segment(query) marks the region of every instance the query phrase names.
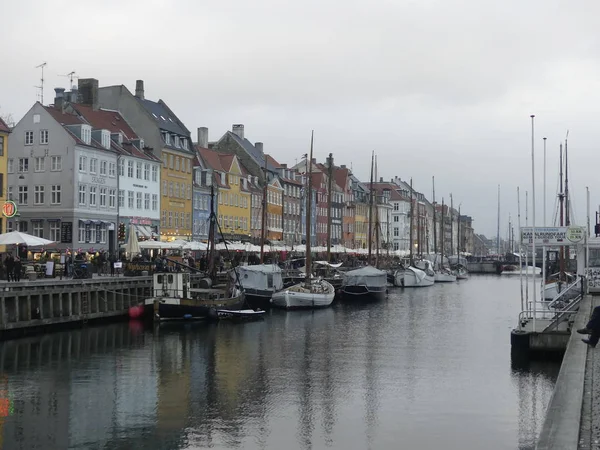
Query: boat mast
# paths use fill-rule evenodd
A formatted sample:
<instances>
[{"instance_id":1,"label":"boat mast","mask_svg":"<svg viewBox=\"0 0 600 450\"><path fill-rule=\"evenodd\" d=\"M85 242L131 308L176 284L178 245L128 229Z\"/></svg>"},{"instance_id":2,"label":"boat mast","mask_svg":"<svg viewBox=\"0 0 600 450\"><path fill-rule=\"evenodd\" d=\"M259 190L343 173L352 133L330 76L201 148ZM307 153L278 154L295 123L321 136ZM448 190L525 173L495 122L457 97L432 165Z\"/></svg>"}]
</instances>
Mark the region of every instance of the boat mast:
<instances>
[{"instance_id":1,"label":"boat mast","mask_svg":"<svg viewBox=\"0 0 600 450\"><path fill-rule=\"evenodd\" d=\"M409 240L410 238L409 247L409 254L410 264L414 263L413 262L413 246L414 244L413 239L413 235L414 231L413 230L414 211L413 194L413 190L412 179L411 177L410 184L410 199L411 203L410 208L410 221Z\"/></svg>"},{"instance_id":2,"label":"boat mast","mask_svg":"<svg viewBox=\"0 0 600 450\"><path fill-rule=\"evenodd\" d=\"M449 257L453 251L453 219L454 215L453 202L453 197L451 192L450 195L451 204L450 209L450 244Z\"/></svg>"},{"instance_id":3,"label":"boat mast","mask_svg":"<svg viewBox=\"0 0 600 450\"><path fill-rule=\"evenodd\" d=\"M208 260L208 265L207 265L209 277L214 278L216 274L215 253L215 224L216 218L215 214L214 189L213 183L211 183L210 198L210 216L208 242L207 254Z\"/></svg>"},{"instance_id":4,"label":"boat mast","mask_svg":"<svg viewBox=\"0 0 600 450\"><path fill-rule=\"evenodd\" d=\"M437 231L436 216L436 212L435 191L435 178L433 175L432 179L433 191L433 227L434 249L435 257L437 260Z\"/></svg>"},{"instance_id":5,"label":"boat mast","mask_svg":"<svg viewBox=\"0 0 600 450\"><path fill-rule=\"evenodd\" d=\"M461 236L460 233L460 229L461 217L460 212L461 208L459 204L458 213L458 221L457 228L458 226L457 235L457 264L460 264L460 247L461 249L460 240Z\"/></svg>"},{"instance_id":6,"label":"boat mast","mask_svg":"<svg viewBox=\"0 0 600 450\"><path fill-rule=\"evenodd\" d=\"M312 163L313 153L314 129L311 133L310 153L307 164L307 182L306 197L307 195L306 203L307 207L306 216L306 272L305 283L308 289L311 285L312 262L311 259L311 222L312 190Z\"/></svg>"},{"instance_id":7,"label":"boat mast","mask_svg":"<svg viewBox=\"0 0 600 450\"><path fill-rule=\"evenodd\" d=\"M369 221L368 232L369 236L368 255L368 264L372 263L371 262L372 248L372 242L373 210L374 195L373 190L373 181L374 159L374 150L372 153L371 170L370 181L370 185L369 190L370 188L369 211Z\"/></svg>"},{"instance_id":8,"label":"boat mast","mask_svg":"<svg viewBox=\"0 0 600 450\"><path fill-rule=\"evenodd\" d=\"M497 207L498 211L497 224L497 251L498 259L500 256L500 185L498 185L498 203Z\"/></svg>"},{"instance_id":9,"label":"boat mast","mask_svg":"<svg viewBox=\"0 0 600 450\"><path fill-rule=\"evenodd\" d=\"M327 262L329 263L331 260L331 239L332 217L332 200L333 178L333 156L331 152L327 158L327 162L328 188L328 194L327 225Z\"/></svg>"},{"instance_id":10,"label":"boat mast","mask_svg":"<svg viewBox=\"0 0 600 450\"><path fill-rule=\"evenodd\" d=\"M564 226L564 200L565 196L563 190L563 147L561 142L560 147L560 152L559 175L559 192L560 214L560 227ZM560 278L564 277L565 266L564 257L564 246L561 246L559 255L560 273Z\"/></svg>"},{"instance_id":11,"label":"boat mast","mask_svg":"<svg viewBox=\"0 0 600 450\"><path fill-rule=\"evenodd\" d=\"M568 184L568 130L565 141L565 152L564 156L565 160L565 170L564 174L565 180L565 204L565 226L568 227L571 225L570 220L570 204ZM570 247L566 245L564 254L566 263L568 266L570 259Z\"/></svg>"},{"instance_id":12,"label":"boat mast","mask_svg":"<svg viewBox=\"0 0 600 450\"><path fill-rule=\"evenodd\" d=\"M444 248L445 244L445 216L444 212L445 212L444 198L442 196L442 201L441 222L442 226L441 235L441 257L440 268L443 267Z\"/></svg>"},{"instance_id":13,"label":"boat mast","mask_svg":"<svg viewBox=\"0 0 600 450\"><path fill-rule=\"evenodd\" d=\"M264 176L263 196L262 200L261 223L262 221L261 234L260 257L260 264L264 264L264 246L266 237L267 221L267 194L268 186L266 164L266 155L265 157L265 164L263 168L262 168Z\"/></svg>"}]
</instances>

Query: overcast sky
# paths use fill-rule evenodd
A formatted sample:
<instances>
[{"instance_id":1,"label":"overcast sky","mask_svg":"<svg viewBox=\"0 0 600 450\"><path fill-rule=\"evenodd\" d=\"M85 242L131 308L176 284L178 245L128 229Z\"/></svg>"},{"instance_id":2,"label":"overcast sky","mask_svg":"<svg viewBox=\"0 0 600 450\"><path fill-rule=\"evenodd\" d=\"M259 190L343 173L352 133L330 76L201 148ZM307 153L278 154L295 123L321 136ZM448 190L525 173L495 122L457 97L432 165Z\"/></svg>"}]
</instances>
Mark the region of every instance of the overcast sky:
<instances>
[{"instance_id":1,"label":"overcast sky","mask_svg":"<svg viewBox=\"0 0 600 450\"><path fill-rule=\"evenodd\" d=\"M585 186L590 186L592 211L598 209L600 182L596 173L600 156L597 117L600 80L598 19L600 2L592 0L558 1L407 0L339 1L224 0L218 1L164 0L47 1L27 0L3 4L4 19L0 32L4 44L0 98L0 114L12 113L17 121L36 101L40 73L34 66L46 61L45 103L52 102L55 86L68 87L67 72L99 79L100 85L125 84L133 93L136 79L144 79L147 99L164 99L190 130L207 125L210 140L216 140L234 123L244 123L248 139L264 142L264 149L279 161L293 164L308 148L311 128L315 130L315 156L321 161L332 151L337 164L348 164L361 179L368 180L371 149L378 155L378 175L387 179L396 176L413 180L415 188L431 196L432 175L436 178L437 201L453 192L455 205L462 204L462 213L472 215L476 232L496 235L497 185L501 185L501 235L507 234L509 212L517 223L517 186L522 187L522 220L524 224L524 190L531 192L531 114L536 114L536 165L537 225L542 225L542 137L547 136L547 218L553 217L557 190L558 146L569 129L570 182L577 222L586 224Z\"/></svg>"}]
</instances>

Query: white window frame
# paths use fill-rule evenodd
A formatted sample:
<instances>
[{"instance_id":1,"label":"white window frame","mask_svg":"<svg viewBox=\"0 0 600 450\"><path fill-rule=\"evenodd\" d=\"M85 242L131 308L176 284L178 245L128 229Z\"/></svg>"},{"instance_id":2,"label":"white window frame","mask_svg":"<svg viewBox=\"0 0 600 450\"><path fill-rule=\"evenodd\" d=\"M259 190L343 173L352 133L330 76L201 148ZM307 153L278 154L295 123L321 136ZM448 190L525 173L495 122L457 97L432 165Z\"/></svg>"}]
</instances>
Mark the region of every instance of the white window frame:
<instances>
[{"instance_id":1,"label":"white window frame","mask_svg":"<svg viewBox=\"0 0 600 450\"><path fill-rule=\"evenodd\" d=\"M134 209L134 192L132 191L128 191L128 208L130 209Z\"/></svg>"},{"instance_id":2,"label":"white window frame","mask_svg":"<svg viewBox=\"0 0 600 450\"><path fill-rule=\"evenodd\" d=\"M151 181L153 182L157 182L158 180L158 167L155 165L153 165L151 171Z\"/></svg>"},{"instance_id":3,"label":"white window frame","mask_svg":"<svg viewBox=\"0 0 600 450\"><path fill-rule=\"evenodd\" d=\"M146 163L145 162L143 172L144 180L149 181L150 179L150 164Z\"/></svg>"},{"instance_id":4,"label":"white window frame","mask_svg":"<svg viewBox=\"0 0 600 450\"><path fill-rule=\"evenodd\" d=\"M140 162L136 162L136 172L135 170L136 179L142 179L142 163Z\"/></svg>"},{"instance_id":5,"label":"white window frame","mask_svg":"<svg viewBox=\"0 0 600 450\"><path fill-rule=\"evenodd\" d=\"M106 207L107 193L107 188L105 187L100 187L99 190L99 206L102 207Z\"/></svg>"},{"instance_id":6,"label":"white window frame","mask_svg":"<svg viewBox=\"0 0 600 450\"><path fill-rule=\"evenodd\" d=\"M28 186L19 186L18 193L17 203L20 205L27 205L28 203Z\"/></svg>"},{"instance_id":7,"label":"white window frame","mask_svg":"<svg viewBox=\"0 0 600 450\"><path fill-rule=\"evenodd\" d=\"M98 159L96 158L90 158L90 162L89 173L91 174L95 174L97 173L98 165Z\"/></svg>"},{"instance_id":8,"label":"white window frame","mask_svg":"<svg viewBox=\"0 0 600 450\"><path fill-rule=\"evenodd\" d=\"M62 157L58 155L54 155L52 156L51 157L51 171L61 171L62 169Z\"/></svg>"},{"instance_id":9,"label":"white window frame","mask_svg":"<svg viewBox=\"0 0 600 450\"><path fill-rule=\"evenodd\" d=\"M84 155L80 155L79 158L79 164L78 169L79 167L79 172L83 172L84 174L87 170L87 157Z\"/></svg>"},{"instance_id":10,"label":"white window frame","mask_svg":"<svg viewBox=\"0 0 600 450\"><path fill-rule=\"evenodd\" d=\"M25 131L25 136L24 145L26 146L30 146L34 144L34 131Z\"/></svg>"},{"instance_id":11,"label":"white window frame","mask_svg":"<svg viewBox=\"0 0 600 450\"><path fill-rule=\"evenodd\" d=\"M19 165L18 169L19 173L28 173L29 162L29 158L19 158Z\"/></svg>"},{"instance_id":12,"label":"white window frame","mask_svg":"<svg viewBox=\"0 0 600 450\"><path fill-rule=\"evenodd\" d=\"M142 192L136 192L136 209L141 210L143 205L143 201Z\"/></svg>"},{"instance_id":13,"label":"white window frame","mask_svg":"<svg viewBox=\"0 0 600 450\"><path fill-rule=\"evenodd\" d=\"M128 160L127 169L127 174L128 178L133 178L134 176L134 163L132 160Z\"/></svg>"},{"instance_id":14,"label":"white window frame","mask_svg":"<svg viewBox=\"0 0 600 450\"><path fill-rule=\"evenodd\" d=\"M158 209L158 195L156 194L152 194L152 211L157 211Z\"/></svg>"},{"instance_id":15,"label":"white window frame","mask_svg":"<svg viewBox=\"0 0 600 450\"><path fill-rule=\"evenodd\" d=\"M61 223L59 222L50 222L49 225L49 239L53 241L58 242L60 241L61 227Z\"/></svg>"},{"instance_id":16,"label":"white window frame","mask_svg":"<svg viewBox=\"0 0 600 450\"><path fill-rule=\"evenodd\" d=\"M13 158L9 158L7 161L7 173L14 173L14 160Z\"/></svg>"},{"instance_id":17,"label":"white window frame","mask_svg":"<svg viewBox=\"0 0 600 450\"><path fill-rule=\"evenodd\" d=\"M93 207L97 206L97 187L93 185L91 185L89 189L89 206Z\"/></svg>"},{"instance_id":18,"label":"white window frame","mask_svg":"<svg viewBox=\"0 0 600 450\"><path fill-rule=\"evenodd\" d=\"M116 175L116 165L114 162L110 162L109 164L108 175L109 177L114 178Z\"/></svg>"},{"instance_id":19,"label":"white window frame","mask_svg":"<svg viewBox=\"0 0 600 450\"><path fill-rule=\"evenodd\" d=\"M78 201L79 205L86 205L87 197L87 185L83 184L79 184L78 193Z\"/></svg>"},{"instance_id":20,"label":"white window frame","mask_svg":"<svg viewBox=\"0 0 600 450\"><path fill-rule=\"evenodd\" d=\"M45 202L45 186L43 185L35 185L34 188L34 205L43 205Z\"/></svg>"},{"instance_id":21,"label":"white window frame","mask_svg":"<svg viewBox=\"0 0 600 450\"><path fill-rule=\"evenodd\" d=\"M47 130L40 130L40 144L48 144L49 142L49 131Z\"/></svg>"},{"instance_id":22,"label":"white window frame","mask_svg":"<svg viewBox=\"0 0 600 450\"><path fill-rule=\"evenodd\" d=\"M45 157L41 156L42 157L35 157L34 160L34 172L44 172L45 170Z\"/></svg>"},{"instance_id":23,"label":"white window frame","mask_svg":"<svg viewBox=\"0 0 600 450\"><path fill-rule=\"evenodd\" d=\"M115 208L116 206L116 190L114 189L110 189L109 192L109 208Z\"/></svg>"},{"instance_id":24,"label":"white window frame","mask_svg":"<svg viewBox=\"0 0 600 450\"><path fill-rule=\"evenodd\" d=\"M104 176L108 175L107 174L107 168L108 162L104 160L100 161L100 170L99 175Z\"/></svg>"},{"instance_id":25,"label":"white window frame","mask_svg":"<svg viewBox=\"0 0 600 450\"><path fill-rule=\"evenodd\" d=\"M150 194L148 193L144 193L144 209L146 210L150 210Z\"/></svg>"},{"instance_id":26,"label":"white window frame","mask_svg":"<svg viewBox=\"0 0 600 450\"><path fill-rule=\"evenodd\" d=\"M61 185L52 185L51 188L51 195L50 204L53 205L57 205L61 204L62 198L62 190Z\"/></svg>"}]
</instances>

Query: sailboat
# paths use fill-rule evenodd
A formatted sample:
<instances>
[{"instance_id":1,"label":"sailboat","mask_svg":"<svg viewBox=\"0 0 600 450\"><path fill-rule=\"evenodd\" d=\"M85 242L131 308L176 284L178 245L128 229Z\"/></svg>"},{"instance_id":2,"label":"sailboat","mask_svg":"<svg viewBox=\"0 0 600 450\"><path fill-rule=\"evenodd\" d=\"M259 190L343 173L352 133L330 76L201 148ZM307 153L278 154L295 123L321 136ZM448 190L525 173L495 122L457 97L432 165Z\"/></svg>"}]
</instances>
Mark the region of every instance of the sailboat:
<instances>
[{"instance_id":1,"label":"sailboat","mask_svg":"<svg viewBox=\"0 0 600 450\"><path fill-rule=\"evenodd\" d=\"M468 270L465 264L461 264L461 247L460 242L461 238L460 229L461 219L460 208L459 204L458 215L458 228L457 235L458 233L457 248L457 261L454 267L454 272L455 270L457 280L463 280L468 279Z\"/></svg>"},{"instance_id":2,"label":"sailboat","mask_svg":"<svg viewBox=\"0 0 600 450\"><path fill-rule=\"evenodd\" d=\"M441 260L439 266L435 271L434 280L436 282L456 282L456 275L449 269L444 266L445 229L444 210L444 202L442 197L442 231ZM452 249L452 205L450 211L450 221L451 225L450 236L450 246Z\"/></svg>"},{"instance_id":3,"label":"sailboat","mask_svg":"<svg viewBox=\"0 0 600 450\"><path fill-rule=\"evenodd\" d=\"M372 258L373 225L375 225L376 256L375 267L369 265L349 271L344 274L344 279L342 285L342 295L344 300L370 301L384 299L387 293L387 273L377 268L378 263L379 245L379 231L378 214L373 222L373 213L375 192L373 184L375 155L373 151L372 155L370 189L369 212L369 231L368 254L368 262L370 265Z\"/></svg>"},{"instance_id":4,"label":"sailboat","mask_svg":"<svg viewBox=\"0 0 600 450\"><path fill-rule=\"evenodd\" d=\"M330 306L334 299L335 295L335 289L331 284L320 278L312 277L311 233L311 213L312 197L311 193L312 183L312 166L313 152L314 132L311 136L310 154L307 161L307 185L305 189L307 206L306 215L306 275L304 281L278 292L273 294L271 301L273 306L285 309L308 309L321 308Z\"/></svg>"},{"instance_id":5,"label":"sailboat","mask_svg":"<svg viewBox=\"0 0 600 450\"><path fill-rule=\"evenodd\" d=\"M413 234L414 206L415 201L414 196L414 192L412 186L412 178L410 185L411 197L410 222L410 242L409 249L410 253L408 265L405 267L396 271L394 278L394 285L402 287L426 287L434 285L435 275L432 262L426 260L422 260L416 263L415 263L413 255L413 243L414 245Z\"/></svg>"},{"instance_id":6,"label":"sailboat","mask_svg":"<svg viewBox=\"0 0 600 450\"><path fill-rule=\"evenodd\" d=\"M152 317L155 321L217 319L227 312L234 312L239 316L256 314L255 310L242 309L245 304L243 289L237 284L229 280L225 286L211 285L216 280L215 249L215 235L218 224L214 210L214 192L211 186L211 209L209 235L208 257L209 265L207 277L201 281L201 288L191 288L190 273L176 272L153 273L153 295L145 300L143 304L143 313L146 318ZM141 310L142 305L136 307Z\"/></svg>"}]
</instances>

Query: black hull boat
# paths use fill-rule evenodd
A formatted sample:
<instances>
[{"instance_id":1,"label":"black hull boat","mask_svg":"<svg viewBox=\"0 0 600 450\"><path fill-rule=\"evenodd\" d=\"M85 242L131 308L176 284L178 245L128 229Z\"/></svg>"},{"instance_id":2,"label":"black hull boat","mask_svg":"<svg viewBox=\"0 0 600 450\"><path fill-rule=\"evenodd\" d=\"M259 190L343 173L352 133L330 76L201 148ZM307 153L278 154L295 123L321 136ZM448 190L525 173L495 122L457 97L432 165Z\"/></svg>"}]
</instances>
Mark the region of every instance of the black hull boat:
<instances>
[{"instance_id":1,"label":"black hull boat","mask_svg":"<svg viewBox=\"0 0 600 450\"><path fill-rule=\"evenodd\" d=\"M355 286L344 286L341 290L342 299L346 301L355 301L366 302L379 301L385 299L388 292L386 287L370 287L365 285L361 286L353 285Z\"/></svg>"},{"instance_id":2,"label":"black hull boat","mask_svg":"<svg viewBox=\"0 0 600 450\"><path fill-rule=\"evenodd\" d=\"M245 299L249 307L256 309L258 308L264 310L271 309L271 302L273 291L253 289L246 289L244 292Z\"/></svg>"},{"instance_id":3,"label":"black hull boat","mask_svg":"<svg viewBox=\"0 0 600 450\"><path fill-rule=\"evenodd\" d=\"M346 272L342 288L342 299L346 301L352 301L367 302L383 300L387 295L387 273L370 266L366 266L361 268Z\"/></svg>"},{"instance_id":4,"label":"black hull boat","mask_svg":"<svg viewBox=\"0 0 600 450\"><path fill-rule=\"evenodd\" d=\"M245 303L242 294L237 297L225 298L218 300L163 298L148 299L145 306L144 317L152 317L154 321L199 320L216 319L215 313L220 310L239 310L243 308Z\"/></svg>"}]
</instances>

